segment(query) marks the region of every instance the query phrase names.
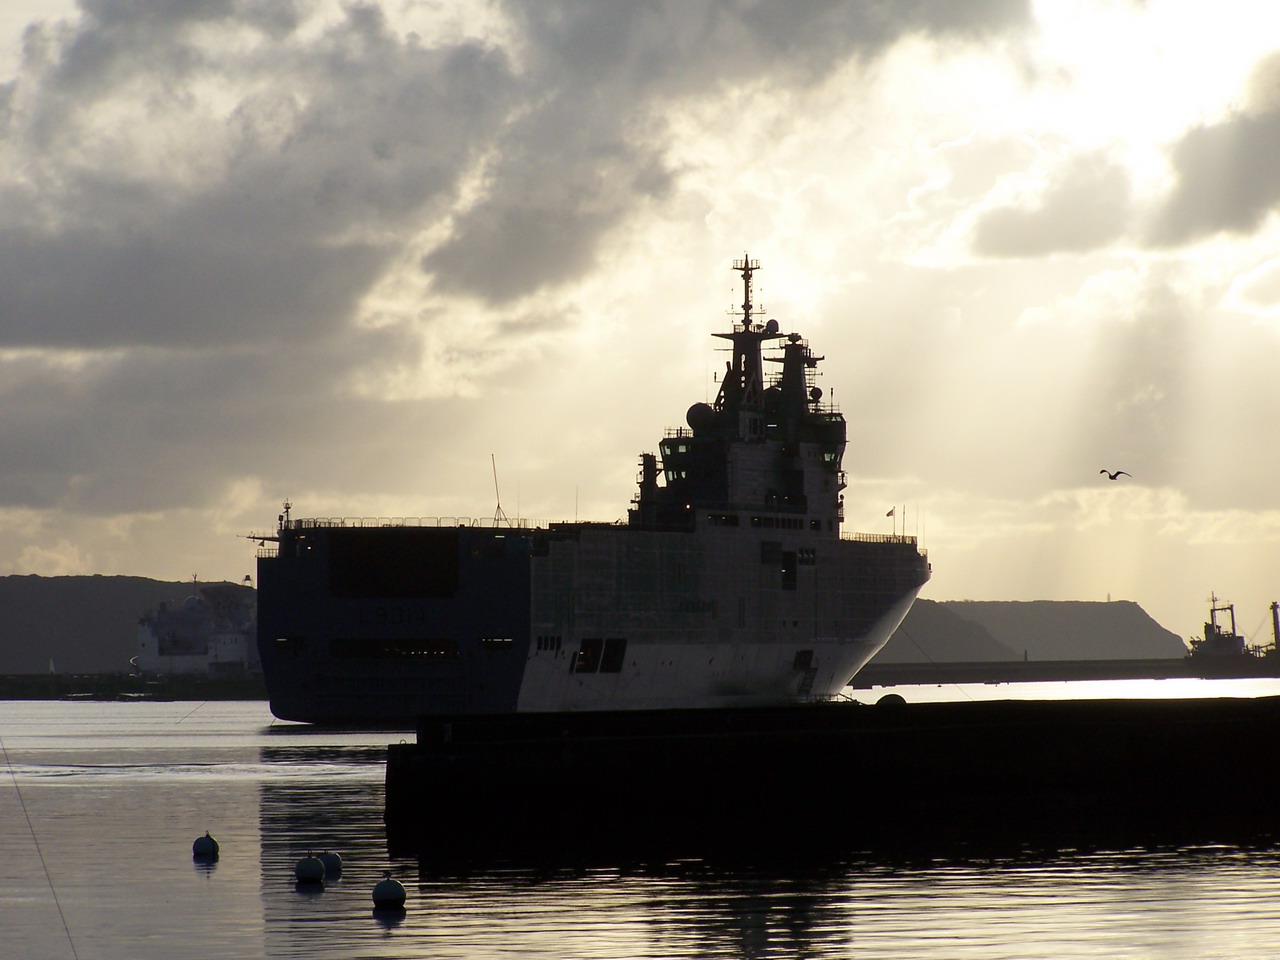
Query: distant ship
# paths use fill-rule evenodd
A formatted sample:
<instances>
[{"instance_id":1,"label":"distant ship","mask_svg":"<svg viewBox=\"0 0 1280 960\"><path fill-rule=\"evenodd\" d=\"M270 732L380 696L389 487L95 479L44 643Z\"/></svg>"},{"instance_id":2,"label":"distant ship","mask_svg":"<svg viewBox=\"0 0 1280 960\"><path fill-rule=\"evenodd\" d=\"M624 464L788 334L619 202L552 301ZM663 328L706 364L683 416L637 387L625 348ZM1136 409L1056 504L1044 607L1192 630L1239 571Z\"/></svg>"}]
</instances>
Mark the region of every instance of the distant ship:
<instances>
[{"instance_id":1,"label":"distant ship","mask_svg":"<svg viewBox=\"0 0 1280 960\"><path fill-rule=\"evenodd\" d=\"M641 455L638 485L626 522L509 523L499 514L491 521L293 518L287 502L273 533L253 535L263 543L258 562L258 644L272 712L281 719L326 723L376 723L462 715L735 707L807 702L836 697L895 631L931 572L914 536L842 533L846 422L813 382L819 358L800 335L753 317L753 275L760 263L745 257L732 265L742 280L743 302L730 331L713 335L728 342L732 353L714 404L696 403L687 411L687 427L666 430L657 454ZM766 377L764 360L780 363L780 374Z\"/></svg>"},{"instance_id":2,"label":"distant ship","mask_svg":"<svg viewBox=\"0 0 1280 960\"><path fill-rule=\"evenodd\" d=\"M1210 596L1210 619L1204 623L1201 637L1191 639L1189 657L1195 660L1206 661L1222 658L1262 658L1273 654L1276 649L1274 643L1270 648L1247 644L1246 638L1237 632L1234 605L1223 601L1214 594ZM1280 605L1272 603L1271 608L1274 636L1280 640ZM1230 627L1218 621L1219 614L1226 614L1229 619Z\"/></svg>"},{"instance_id":3,"label":"distant ship","mask_svg":"<svg viewBox=\"0 0 1280 960\"><path fill-rule=\"evenodd\" d=\"M1234 609L1234 605L1222 602L1215 594L1210 597L1210 619L1204 623L1201 638L1191 638L1189 656L1198 658L1250 656L1256 654L1247 646L1245 638L1237 633ZM1217 616L1221 613L1227 614L1230 621L1229 630L1225 624L1219 624Z\"/></svg>"},{"instance_id":4,"label":"distant ship","mask_svg":"<svg viewBox=\"0 0 1280 960\"><path fill-rule=\"evenodd\" d=\"M130 661L135 673L146 675L194 675L215 678L238 677L258 673L256 615L256 591L250 586L223 582L197 587L179 604L162 603L142 616L138 623L139 654Z\"/></svg>"}]
</instances>

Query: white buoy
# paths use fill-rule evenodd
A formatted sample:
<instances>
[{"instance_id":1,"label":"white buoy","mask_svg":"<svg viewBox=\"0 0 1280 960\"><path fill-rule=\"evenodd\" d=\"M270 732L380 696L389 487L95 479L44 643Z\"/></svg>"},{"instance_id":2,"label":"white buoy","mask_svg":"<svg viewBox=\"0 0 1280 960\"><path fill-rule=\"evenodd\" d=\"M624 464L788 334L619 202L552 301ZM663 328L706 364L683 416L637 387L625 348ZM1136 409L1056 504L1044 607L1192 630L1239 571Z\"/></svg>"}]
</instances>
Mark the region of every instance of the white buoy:
<instances>
[{"instance_id":1,"label":"white buoy","mask_svg":"<svg viewBox=\"0 0 1280 960\"><path fill-rule=\"evenodd\" d=\"M298 860L295 866L295 876L299 883L323 883L326 876L326 871L323 863L319 858L310 855Z\"/></svg>"},{"instance_id":2,"label":"white buoy","mask_svg":"<svg viewBox=\"0 0 1280 960\"><path fill-rule=\"evenodd\" d=\"M342 859L340 855L326 851L318 857L325 869L325 879L336 879L340 877L342 872Z\"/></svg>"},{"instance_id":3,"label":"white buoy","mask_svg":"<svg viewBox=\"0 0 1280 960\"><path fill-rule=\"evenodd\" d=\"M202 859L216 859L219 854L219 845L216 839L214 838L206 831L205 836L196 838L193 844L193 858Z\"/></svg>"},{"instance_id":4,"label":"white buoy","mask_svg":"<svg viewBox=\"0 0 1280 960\"><path fill-rule=\"evenodd\" d=\"M391 878L389 872L384 874L384 879L378 882L373 888L372 897L375 907L379 909L402 909L406 898L406 890L400 882Z\"/></svg>"}]
</instances>

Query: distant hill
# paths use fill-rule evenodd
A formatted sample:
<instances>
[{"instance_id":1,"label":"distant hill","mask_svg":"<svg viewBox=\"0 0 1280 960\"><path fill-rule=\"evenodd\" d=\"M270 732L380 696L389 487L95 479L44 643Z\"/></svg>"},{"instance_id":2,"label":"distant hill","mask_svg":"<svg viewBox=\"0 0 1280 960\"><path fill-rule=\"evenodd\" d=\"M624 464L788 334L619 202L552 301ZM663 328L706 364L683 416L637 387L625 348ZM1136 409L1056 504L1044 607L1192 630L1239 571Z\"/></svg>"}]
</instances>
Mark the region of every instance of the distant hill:
<instances>
[{"instance_id":1,"label":"distant hill","mask_svg":"<svg viewBox=\"0 0 1280 960\"><path fill-rule=\"evenodd\" d=\"M138 653L138 620L144 613L165 601L178 603L195 592L191 581L174 582L123 576L83 576L49 577L13 575L0 577L0 674L48 674L51 659L58 673L128 673L129 659Z\"/></svg>"},{"instance_id":2,"label":"distant hill","mask_svg":"<svg viewBox=\"0 0 1280 960\"><path fill-rule=\"evenodd\" d=\"M1022 655L994 638L984 626L959 616L944 603L921 599L916 601L905 619L886 645L875 657L875 663L909 663L1003 661L1021 659Z\"/></svg>"},{"instance_id":3,"label":"distant hill","mask_svg":"<svg viewBox=\"0 0 1280 960\"><path fill-rule=\"evenodd\" d=\"M911 642L903 644L908 634L933 662L969 660L1064 660L1177 659L1188 651L1180 636L1159 625L1137 603L1130 601L1091 602L1085 601L918 601L878 659L882 662L911 662L927 658L908 655ZM996 646L984 645L983 636L989 638ZM949 620L938 607L955 619Z\"/></svg>"}]
</instances>

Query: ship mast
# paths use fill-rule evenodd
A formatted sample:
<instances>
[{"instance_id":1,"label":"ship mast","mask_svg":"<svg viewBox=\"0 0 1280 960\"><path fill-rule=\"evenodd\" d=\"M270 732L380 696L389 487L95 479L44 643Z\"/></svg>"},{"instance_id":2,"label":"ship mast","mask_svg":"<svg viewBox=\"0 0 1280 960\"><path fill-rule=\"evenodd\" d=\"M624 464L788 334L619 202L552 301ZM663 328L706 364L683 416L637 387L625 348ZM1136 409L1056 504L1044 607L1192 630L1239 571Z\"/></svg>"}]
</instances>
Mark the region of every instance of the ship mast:
<instances>
[{"instance_id":1,"label":"ship mast","mask_svg":"<svg viewBox=\"0 0 1280 960\"><path fill-rule=\"evenodd\" d=\"M777 322L772 320L763 325L752 323L752 314L758 307L753 301L753 273L760 268L759 262L744 254L743 259L733 261L733 270L742 276L743 300L740 308L741 324L735 324L733 332L713 334L732 342L733 359L729 362L714 408L726 416L731 424L736 420L736 435L745 439L762 439L760 412L764 388L761 358L761 343L780 338Z\"/></svg>"},{"instance_id":2,"label":"ship mast","mask_svg":"<svg viewBox=\"0 0 1280 960\"><path fill-rule=\"evenodd\" d=\"M743 326L749 328L751 324L751 316L753 308L752 295L752 275L754 271L760 269L759 261L750 259L744 252L744 258L733 262L733 270L740 273L742 277L744 298L741 308L741 315L743 319Z\"/></svg>"}]
</instances>

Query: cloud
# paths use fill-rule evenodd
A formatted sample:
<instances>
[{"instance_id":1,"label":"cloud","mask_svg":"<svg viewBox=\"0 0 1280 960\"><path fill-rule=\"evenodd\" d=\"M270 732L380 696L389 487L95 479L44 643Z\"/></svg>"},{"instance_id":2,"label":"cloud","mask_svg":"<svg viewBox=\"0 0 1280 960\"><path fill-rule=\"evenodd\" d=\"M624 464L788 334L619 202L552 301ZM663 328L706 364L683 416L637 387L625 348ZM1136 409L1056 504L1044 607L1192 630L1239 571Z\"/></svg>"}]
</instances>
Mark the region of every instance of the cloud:
<instances>
[{"instance_id":1,"label":"cloud","mask_svg":"<svg viewBox=\"0 0 1280 960\"><path fill-rule=\"evenodd\" d=\"M13 97L7 151L13 171L29 170L40 157L38 173L0 177L0 315L0 343L91 346L273 342L303 335L332 335L410 237L449 207L471 162L506 116L514 86L505 54L470 40L430 50L394 32L374 7L351 7L316 40L262 33L260 19L228 2L181 5L105 2L91 5L78 25L45 29L46 43Z\"/></svg>"},{"instance_id":2,"label":"cloud","mask_svg":"<svg viewBox=\"0 0 1280 960\"><path fill-rule=\"evenodd\" d=\"M265 340L279 343L306 336L322 336L347 322L357 299L385 263L386 252L359 243L335 246L298 242L264 250L248 246L220 245L194 234L156 235L124 240L87 233L65 234L56 238L35 238L12 231L0 232L0 315L7 318L0 330L0 342L7 346L110 347L141 345L216 346Z\"/></svg>"},{"instance_id":3,"label":"cloud","mask_svg":"<svg viewBox=\"0 0 1280 960\"><path fill-rule=\"evenodd\" d=\"M784 11L772 4L721 2L509 4L502 8L517 44L464 36L430 43L393 25L377 4L352 4L327 21L321 7L226 0L83 0L80 18L30 28L22 76L6 92L4 161L11 174L0 178L0 314L13 319L0 328L0 344L101 345L274 341L337 329L402 249L430 226L446 232L420 260L441 294L467 293L498 304L589 272L599 240L643 206L670 196L677 175L666 164L662 105L744 84L818 82L849 57L874 54L905 35L978 36L1025 23L1025 3L997 0L961 5L921 0L886 7L827 2ZM464 197L464 184L479 175L479 198Z\"/></svg>"},{"instance_id":4,"label":"cloud","mask_svg":"<svg viewBox=\"0 0 1280 960\"><path fill-rule=\"evenodd\" d=\"M560 5L509 3L505 8L528 46L522 81L538 95L528 99L530 109L502 133L482 201L458 216L451 236L422 261L440 289L500 303L585 273L593 264L597 242L636 209L669 196L677 176L664 159L669 133L663 119L663 106L743 87L807 87L819 83L850 58L872 56L908 34L972 37L994 33L1026 23L1026 4L1007 0L958 4L926 0L888 5L817 2L795 6L761 2L671 2L642 4L565 3Z\"/></svg>"},{"instance_id":5,"label":"cloud","mask_svg":"<svg viewBox=\"0 0 1280 960\"><path fill-rule=\"evenodd\" d=\"M1246 113L1255 115L1273 113L1280 109L1280 51L1275 51L1258 60L1254 65L1246 82L1244 108Z\"/></svg>"},{"instance_id":6,"label":"cloud","mask_svg":"<svg viewBox=\"0 0 1280 960\"><path fill-rule=\"evenodd\" d=\"M1008 205L987 211L976 222L973 250L980 255L1007 257L1032 257L1061 252L1083 252L1105 246L1125 232L1130 212L1129 178L1124 169L1097 153L1071 158L1033 203Z\"/></svg>"},{"instance_id":7,"label":"cloud","mask_svg":"<svg viewBox=\"0 0 1280 960\"><path fill-rule=\"evenodd\" d=\"M1280 109L1258 114L1238 114L1223 122L1194 128L1176 143L1169 154L1177 182L1167 199L1154 215L1148 230L1149 241L1160 246L1182 245L1219 232L1243 234L1255 230L1280 202L1280 169L1273 161L1280 149Z\"/></svg>"}]
</instances>

